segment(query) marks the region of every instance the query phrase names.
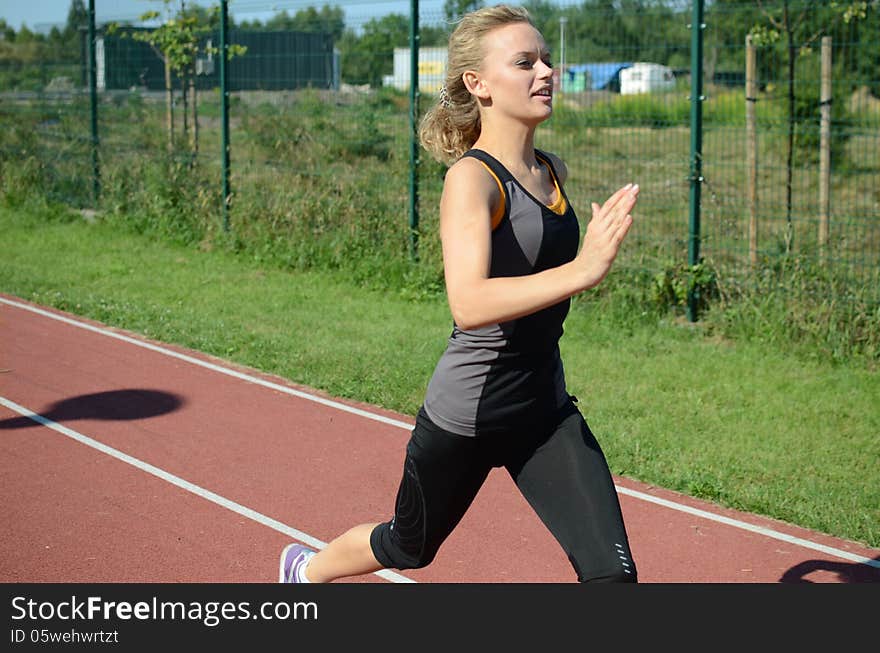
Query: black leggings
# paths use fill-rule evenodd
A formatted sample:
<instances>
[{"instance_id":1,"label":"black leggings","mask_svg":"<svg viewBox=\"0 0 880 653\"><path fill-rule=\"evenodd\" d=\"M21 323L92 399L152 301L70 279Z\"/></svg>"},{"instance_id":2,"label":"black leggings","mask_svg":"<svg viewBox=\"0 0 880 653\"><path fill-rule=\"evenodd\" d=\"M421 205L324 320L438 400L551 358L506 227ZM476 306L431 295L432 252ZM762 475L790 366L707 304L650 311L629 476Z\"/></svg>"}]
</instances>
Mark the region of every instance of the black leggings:
<instances>
[{"instance_id":1,"label":"black leggings","mask_svg":"<svg viewBox=\"0 0 880 653\"><path fill-rule=\"evenodd\" d=\"M432 561L441 545L460 521L493 467L505 467L524 496L565 551L580 581L637 582L637 572L632 557L615 487L603 453L578 409L570 401L560 413L554 427L543 433L512 433L496 436L465 437L450 433L438 427L420 410L406 452L403 477L399 487L393 520L376 526L371 535L372 550L379 563L387 568L408 569L424 567Z\"/></svg>"}]
</instances>

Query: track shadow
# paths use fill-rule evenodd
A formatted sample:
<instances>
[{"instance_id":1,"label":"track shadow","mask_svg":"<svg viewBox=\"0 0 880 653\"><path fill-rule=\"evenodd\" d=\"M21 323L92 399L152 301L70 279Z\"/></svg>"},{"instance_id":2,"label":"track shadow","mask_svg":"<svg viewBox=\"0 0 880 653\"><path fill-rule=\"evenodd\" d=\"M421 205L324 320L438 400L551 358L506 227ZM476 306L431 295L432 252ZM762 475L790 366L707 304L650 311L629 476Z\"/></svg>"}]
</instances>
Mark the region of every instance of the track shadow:
<instances>
[{"instance_id":1,"label":"track shadow","mask_svg":"<svg viewBox=\"0 0 880 653\"><path fill-rule=\"evenodd\" d=\"M52 421L61 423L74 420L91 419L114 421L137 420L168 413L179 409L185 402L183 398L174 394L160 391L144 389L125 389L81 395L57 402L38 414ZM39 423L27 417L21 416L0 421L0 430L6 430L38 426Z\"/></svg>"},{"instance_id":2,"label":"track shadow","mask_svg":"<svg viewBox=\"0 0 880 653\"><path fill-rule=\"evenodd\" d=\"M818 571L830 572L836 574L841 583L880 583L880 568L870 566L866 564L856 563L835 562L824 560L807 560L796 565L787 570L778 581L782 583L814 583L806 577L812 573ZM873 560L880 562L880 555Z\"/></svg>"}]
</instances>

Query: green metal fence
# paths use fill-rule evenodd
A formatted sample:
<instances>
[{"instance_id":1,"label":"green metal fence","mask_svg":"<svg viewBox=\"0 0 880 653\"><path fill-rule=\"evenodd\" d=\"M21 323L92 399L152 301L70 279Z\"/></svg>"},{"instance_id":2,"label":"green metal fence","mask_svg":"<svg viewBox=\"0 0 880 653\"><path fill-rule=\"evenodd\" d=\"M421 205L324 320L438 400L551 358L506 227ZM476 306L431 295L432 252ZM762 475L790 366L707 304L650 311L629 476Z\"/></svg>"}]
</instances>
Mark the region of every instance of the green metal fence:
<instances>
[{"instance_id":1,"label":"green metal fence","mask_svg":"<svg viewBox=\"0 0 880 653\"><path fill-rule=\"evenodd\" d=\"M293 267L345 267L352 256L368 261L356 273L370 275L370 260L398 260L404 276L409 259L436 276L440 254L435 224L443 169L414 147L414 123L435 95L445 63L442 54L451 24L441 3L412 2L403 14L397 2L353 3L319 7L300 2L232 3L226 43L247 46L247 52L231 57L224 80L214 44L223 44L218 27L203 37L191 93L177 74L170 97L164 90L161 58L145 44L110 39L100 0L96 0L94 38L85 30L71 60L0 60L3 175L33 180L47 197L79 208L99 210L138 229L176 231L184 241L217 241ZM590 1L528 4L553 53L559 71L553 117L538 129L538 145L562 155L570 170L567 192L584 218L590 205L631 180L642 186L636 221L620 264L658 274L671 266L711 268L729 289L748 286L789 265L801 266L837 280L844 300L849 289L880 301L880 11L879 3L820 3L801 0L755 2L680 0L619 3ZM88 75L88 43L97 44L94 76ZM88 79L95 79L94 101L90 101ZM697 297L688 304L695 318Z\"/></svg>"}]
</instances>

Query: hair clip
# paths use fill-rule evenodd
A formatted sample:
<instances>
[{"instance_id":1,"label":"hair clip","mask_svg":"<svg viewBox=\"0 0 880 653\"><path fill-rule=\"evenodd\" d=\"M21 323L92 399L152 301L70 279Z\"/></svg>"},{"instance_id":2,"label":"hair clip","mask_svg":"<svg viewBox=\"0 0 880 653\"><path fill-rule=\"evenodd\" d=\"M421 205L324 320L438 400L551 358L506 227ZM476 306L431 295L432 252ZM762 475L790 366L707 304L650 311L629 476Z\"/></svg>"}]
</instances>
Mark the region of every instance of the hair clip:
<instances>
[{"instance_id":1,"label":"hair clip","mask_svg":"<svg viewBox=\"0 0 880 653\"><path fill-rule=\"evenodd\" d=\"M450 108L452 104L446 86L442 85L439 91L439 103L445 108Z\"/></svg>"}]
</instances>

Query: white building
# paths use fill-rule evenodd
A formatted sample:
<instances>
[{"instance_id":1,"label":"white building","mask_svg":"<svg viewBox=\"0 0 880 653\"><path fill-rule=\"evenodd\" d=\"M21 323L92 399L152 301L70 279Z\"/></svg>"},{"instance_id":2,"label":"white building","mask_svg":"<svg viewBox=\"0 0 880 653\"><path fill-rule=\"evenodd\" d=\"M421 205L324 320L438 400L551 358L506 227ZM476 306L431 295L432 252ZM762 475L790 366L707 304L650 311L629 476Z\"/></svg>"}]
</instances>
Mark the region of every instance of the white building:
<instances>
[{"instance_id":1,"label":"white building","mask_svg":"<svg viewBox=\"0 0 880 653\"><path fill-rule=\"evenodd\" d=\"M675 76L670 68L661 64L642 62L636 62L631 66L620 71L620 91L621 95L631 94L648 93L671 90L675 87Z\"/></svg>"},{"instance_id":2,"label":"white building","mask_svg":"<svg viewBox=\"0 0 880 653\"><path fill-rule=\"evenodd\" d=\"M419 53L418 70L419 90L423 92L434 93L438 92L445 80L447 60L447 47L419 47ZM383 77L383 85L390 86L403 90L410 89L410 48L394 48L394 74Z\"/></svg>"}]
</instances>

